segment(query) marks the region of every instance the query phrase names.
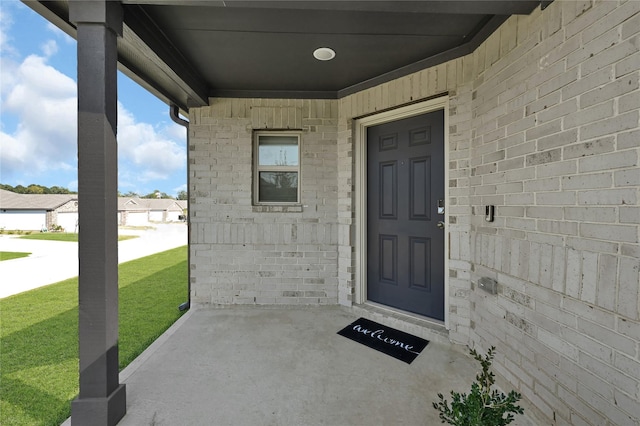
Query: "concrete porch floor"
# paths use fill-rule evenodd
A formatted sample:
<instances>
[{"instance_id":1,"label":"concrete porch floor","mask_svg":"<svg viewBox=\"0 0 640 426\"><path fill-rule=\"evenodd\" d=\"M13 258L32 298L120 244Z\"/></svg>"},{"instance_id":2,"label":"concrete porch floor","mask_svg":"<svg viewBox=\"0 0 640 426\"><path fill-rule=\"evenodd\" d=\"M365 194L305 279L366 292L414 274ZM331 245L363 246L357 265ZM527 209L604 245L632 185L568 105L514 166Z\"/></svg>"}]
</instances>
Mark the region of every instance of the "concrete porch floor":
<instances>
[{"instance_id":1,"label":"concrete porch floor","mask_svg":"<svg viewBox=\"0 0 640 426\"><path fill-rule=\"evenodd\" d=\"M440 421L432 403L440 392L448 396L451 389L467 392L479 366L465 353L465 348L432 341L410 365L336 334L341 329L358 318L356 314L342 307L276 308L233 307L224 309L201 309L188 312L144 353L121 373L121 381L127 385L127 414L119 424L123 426L214 425L438 425ZM527 418L520 418L517 425L534 425Z\"/></svg>"}]
</instances>

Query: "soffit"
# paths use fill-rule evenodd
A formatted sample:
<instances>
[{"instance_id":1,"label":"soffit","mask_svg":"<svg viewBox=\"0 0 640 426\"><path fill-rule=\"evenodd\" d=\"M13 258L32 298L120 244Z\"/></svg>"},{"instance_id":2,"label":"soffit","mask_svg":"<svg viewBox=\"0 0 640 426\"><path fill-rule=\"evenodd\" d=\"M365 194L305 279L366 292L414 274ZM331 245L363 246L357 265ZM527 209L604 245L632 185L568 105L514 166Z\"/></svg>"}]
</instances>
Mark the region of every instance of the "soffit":
<instances>
[{"instance_id":1,"label":"soffit","mask_svg":"<svg viewBox=\"0 0 640 426\"><path fill-rule=\"evenodd\" d=\"M123 4L125 25L124 36L119 42L119 58L122 70L168 103L176 104L182 109L208 103L208 97L225 96L231 97L338 98L471 52L511 14L529 14L540 2L527 0L505 1L480 0L474 1L254 1L124 0ZM38 2L34 9L74 36L74 25L68 22L67 1ZM317 47L330 47L336 51L336 58L325 63L314 59L312 53Z\"/></svg>"}]
</instances>

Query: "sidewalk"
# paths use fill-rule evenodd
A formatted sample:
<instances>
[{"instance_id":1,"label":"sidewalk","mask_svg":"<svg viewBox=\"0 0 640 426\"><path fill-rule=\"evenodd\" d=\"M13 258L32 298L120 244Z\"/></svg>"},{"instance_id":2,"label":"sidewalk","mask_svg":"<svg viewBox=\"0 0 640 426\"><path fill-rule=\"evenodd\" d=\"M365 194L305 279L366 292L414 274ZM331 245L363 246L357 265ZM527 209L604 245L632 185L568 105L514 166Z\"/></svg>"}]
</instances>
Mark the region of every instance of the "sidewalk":
<instances>
[{"instance_id":1,"label":"sidewalk","mask_svg":"<svg viewBox=\"0 0 640 426\"><path fill-rule=\"evenodd\" d=\"M74 277L78 276L78 244L71 242L20 239L18 235L0 235L0 251L23 252L33 253L27 257L4 261L0 261L0 275L2 282L0 289L0 299L5 297ZM187 226L184 222L176 224L155 224L154 229L144 230L137 230L125 229L120 230L120 235L137 235L140 237L119 242L118 255L120 263L157 253L187 244Z\"/></svg>"}]
</instances>

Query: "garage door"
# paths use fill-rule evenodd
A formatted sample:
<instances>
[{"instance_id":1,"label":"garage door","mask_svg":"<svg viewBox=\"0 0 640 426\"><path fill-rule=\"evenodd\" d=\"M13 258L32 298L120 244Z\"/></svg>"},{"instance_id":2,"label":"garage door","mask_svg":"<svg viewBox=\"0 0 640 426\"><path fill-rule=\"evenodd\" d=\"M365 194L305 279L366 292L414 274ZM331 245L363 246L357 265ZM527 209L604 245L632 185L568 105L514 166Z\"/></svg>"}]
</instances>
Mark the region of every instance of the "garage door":
<instances>
[{"instance_id":1,"label":"garage door","mask_svg":"<svg viewBox=\"0 0 640 426\"><path fill-rule=\"evenodd\" d=\"M15 211L0 212L0 228L4 228L6 230L40 230L46 226L46 212L43 210L37 210L31 211L17 210Z\"/></svg>"},{"instance_id":2,"label":"garage door","mask_svg":"<svg viewBox=\"0 0 640 426\"><path fill-rule=\"evenodd\" d=\"M125 226L144 226L149 224L148 219L148 214L145 210L145 212L129 212L126 216L126 221Z\"/></svg>"},{"instance_id":3,"label":"garage door","mask_svg":"<svg viewBox=\"0 0 640 426\"><path fill-rule=\"evenodd\" d=\"M77 232L77 228L78 212L65 212L63 213L58 213L57 218L57 224L63 228L65 232L70 232L74 233Z\"/></svg>"},{"instance_id":4,"label":"garage door","mask_svg":"<svg viewBox=\"0 0 640 426\"><path fill-rule=\"evenodd\" d=\"M180 216L184 214L182 212L174 211L170 211L168 212L167 213L167 221L170 222L175 222L180 221Z\"/></svg>"},{"instance_id":5,"label":"garage door","mask_svg":"<svg viewBox=\"0 0 640 426\"><path fill-rule=\"evenodd\" d=\"M153 222L162 222L163 220L164 215L164 211L162 210L153 210L149 212L149 220Z\"/></svg>"}]
</instances>

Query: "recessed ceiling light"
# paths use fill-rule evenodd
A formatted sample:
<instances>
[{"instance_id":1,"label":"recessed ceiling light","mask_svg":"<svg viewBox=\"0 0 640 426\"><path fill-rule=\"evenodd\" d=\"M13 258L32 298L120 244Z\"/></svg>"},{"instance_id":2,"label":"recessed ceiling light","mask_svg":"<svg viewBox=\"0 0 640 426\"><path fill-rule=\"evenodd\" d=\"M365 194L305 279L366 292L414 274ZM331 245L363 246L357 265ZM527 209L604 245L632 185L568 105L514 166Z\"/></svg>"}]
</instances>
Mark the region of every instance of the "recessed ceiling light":
<instances>
[{"instance_id":1,"label":"recessed ceiling light","mask_svg":"<svg viewBox=\"0 0 640 426\"><path fill-rule=\"evenodd\" d=\"M313 53L313 55L317 60L324 61L328 61L332 59L336 56L335 51L330 48L324 47L316 49Z\"/></svg>"}]
</instances>

